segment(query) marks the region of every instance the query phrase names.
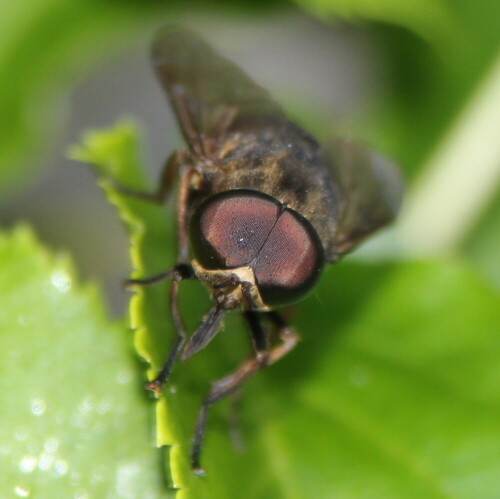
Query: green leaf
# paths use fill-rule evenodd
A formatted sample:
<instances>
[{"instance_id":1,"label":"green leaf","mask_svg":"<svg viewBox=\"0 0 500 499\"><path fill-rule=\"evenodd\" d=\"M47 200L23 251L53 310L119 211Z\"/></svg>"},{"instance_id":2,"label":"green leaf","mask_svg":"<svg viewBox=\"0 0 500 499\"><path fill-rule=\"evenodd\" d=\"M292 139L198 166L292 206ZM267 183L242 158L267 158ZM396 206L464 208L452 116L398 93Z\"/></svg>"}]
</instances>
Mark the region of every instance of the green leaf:
<instances>
[{"instance_id":1,"label":"green leaf","mask_svg":"<svg viewBox=\"0 0 500 499\"><path fill-rule=\"evenodd\" d=\"M190 471L188 454L197 410L209 387L208 383L231 371L247 354L247 336L234 314L229 314L226 327L206 349L176 368L157 406L157 445L169 445L169 482L179 489L178 496L230 498L243 494L248 498L369 497L399 498L444 497L494 497L499 489L500 445L500 298L470 269L460 261L423 262L364 265L343 262L326 271L316 291L298 307L294 323L305 338L292 354L247 382L241 404L241 427L245 450L240 453L232 446L228 431L229 400L212 407L203 457L208 476L200 479ZM119 194L108 179L100 181L129 228L135 276L149 276L164 269L174 262L172 230L163 210ZM72 156L96 163L101 172L130 187L142 187L136 137L130 122L102 132L90 132ZM131 318L136 331L136 349L156 368L160 366L175 335L167 313L167 288L161 284L137 290L131 302ZM187 282L184 288L184 314L193 328L208 305L196 284Z\"/></svg>"},{"instance_id":2,"label":"green leaf","mask_svg":"<svg viewBox=\"0 0 500 499\"><path fill-rule=\"evenodd\" d=\"M466 266L459 262L396 263L384 268L342 264L331 272L331 278L323 280L318 293L325 303L308 300L301 309L297 323L305 338L300 363L307 365L305 373L292 383L298 386L292 397L276 390L274 397L281 396L295 412L290 418L278 419L268 431L286 451L289 475L299 477L300 497L307 497L307 490L315 490L315 497L439 497L494 497L500 485L498 446L500 442L500 371L497 360L500 353L500 299ZM281 380L290 382L289 372L297 369L281 365L276 367Z\"/></svg>"},{"instance_id":3,"label":"green leaf","mask_svg":"<svg viewBox=\"0 0 500 499\"><path fill-rule=\"evenodd\" d=\"M150 419L146 401L137 377L136 360L130 349L130 332L120 323L110 323L103 310L102 299L94 286L79 286L68 258L62 255L53 256L41 247L28 228L21 227L11 233L0 233L0 296L2 305L0 313L0 404L2 408L2 423L0 427L0 466L2 473L0 497L165 497L166 486L161 474L160 456L151 444Z\"/></svg>"}]
</instances>

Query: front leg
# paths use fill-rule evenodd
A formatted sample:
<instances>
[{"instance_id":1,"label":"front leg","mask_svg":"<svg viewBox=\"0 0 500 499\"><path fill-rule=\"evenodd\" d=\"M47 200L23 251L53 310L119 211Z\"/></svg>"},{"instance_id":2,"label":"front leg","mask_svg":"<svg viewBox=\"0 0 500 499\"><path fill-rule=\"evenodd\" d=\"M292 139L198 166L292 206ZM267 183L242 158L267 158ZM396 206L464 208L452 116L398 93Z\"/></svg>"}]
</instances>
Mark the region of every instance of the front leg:
<instances>
[{"instance_id":1,"label":"front leg","mask_svg":"<svg viewBox=\"0 0 500 499\"><path fill-rule=\"evenodd\" d=\"M191 278L194 274L192 267L188 264L181 263L176 265L172 268L148 278L140 279L130 279L126 281L126 286L145 286L154 284L168 278L172 278L169 294L169 308L172 319L177 335L172 348L162 368L156 378L146 384L146 388L158 394L167 380L175 362L186 340L186 334L184 324L181 315L178 302L179 284L182 280Z\"/></svg>"},{"instance_id":2,"label":"front leg","mask_svg":"<svg viewBox=\"0 0 500 499\"><path fill-rule=\"evenodd\" d=\"M172 370L174 364L187 338L185 327L180 313L178 297L179 291L179 282L185 278L183 274L174 268L172 275L172 280L169 293L169 306L171 315L177 335L170 352L162 368L156 377L145 385L147 389L159 394L163 386L167 380Z\"/></svg>"},{"instance_id":3,"label":"front leg","mask_svg":"<svg viewBox=\"0 0 500 499\"><path fill-rule=\"evenodd\" d=\"M183 279L188 279L194 276L194 272L190 264L179 263L172 268L166 270L159 273L146 278L132 279L134 278L126 279L124 282L125 287L142 286L146 286L150 285L155 284L165 279L172 277L176 273L180 273L183 277Z\"/></svg>"}]
</instances>

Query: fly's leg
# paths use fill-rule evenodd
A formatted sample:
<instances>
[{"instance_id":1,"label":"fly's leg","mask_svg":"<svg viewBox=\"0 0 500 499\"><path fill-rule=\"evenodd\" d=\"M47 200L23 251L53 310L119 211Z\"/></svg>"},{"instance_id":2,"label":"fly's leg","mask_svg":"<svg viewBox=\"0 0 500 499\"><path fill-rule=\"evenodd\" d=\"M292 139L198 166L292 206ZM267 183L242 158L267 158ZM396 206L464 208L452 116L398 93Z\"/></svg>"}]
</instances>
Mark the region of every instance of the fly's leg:
<instances>
[{"instance_id":1,"label":"fly's leg","mask_svg":"<svg viewBox=\"0 0 500 499\"><path fill-rule=\"evenodd\" d=\"M242 388L241 386L230 394L231 402L228 422L229 426L229 434L234 448L239 451L244 450L244 441L240 426L240 404L242 397ZM269 337L267 329L263 327L260 322L260 317L257 312L247 311L242 314L247 324L253 349L256 355L260 352L264 352L268 349L269 343Z\"/></svg>"},{"instance_id":2,"label":"fly's leg","mask_svg":"<svg viewBox=\"0 0 500 499\"><path fill-rule=\"evenodd\" d=\"M269 348L270 341L269 336L267 329L262 326L260 314L256 312L252 311L243 311L243 316L248 326L250 337L252 344L253 350L256 356L261 352L266 352Z\"/></svg>"},{"instance_id":3,"label":"fly's leg","mask_svg":"<svg viewBox=\"0 0 500 499\"><path fill-rule=\"evenodd\" d=\"M275 311L272 311L266 314L276 329L276 334L282 343L273 348L270 352L268 364L271 364L275 362L291 351L296 345L300 339L300 335L289 325L287 321L282 315Z\"/></svg>"},{"instance_id":4,"label":"fly's leg","mask_svg":"<svg viewBox=\"0 0 500 499\"><path fill-rule=\"evenodd\" d=\"M198 175L198 172L191 166L184 165L181 167L179 189L177 203L177 219L178 241L178 251L177 262L184 262L188 261L189 255L189 245L188 226L189 222L188 217L189 199L192 192L191 183L192 177Z\"/></svg>"},{"instance_id":5,"label":"fly's leg","mask_svg":"<svg viewBox=\"0 0 500 499\"><path fill-rule=\"evenodd\" d=\"M189 155L184 151L176 151L167 160L163 168L157 190L153 192L149 192L133 189L114 182L115 188L121 193L141 200L158 204L163 204L171 193L177 176L179 176L179 189L177 203L178 256L177 262L182 263L187 262L189 254L188 243L188 222L187 218L189 201L189 197L191 193L191 183L193 176L199 175L195 168L189 164Z\"/></svg>"},{"instance_id":6,"label":"fly's leg","mask_svg":"<svg viewBox=\"0 0 500 499\"><path fill-rule=\"evenodd\" d=\"M243 313L249 326L254 348L254 356L240 364L234 372L225 377L220 379L213 383L209 394L203 402L199 412L196 424L191 454L191 463L193 471L199 475L203 475L205 471L201 468L200 459L201 450L206 424L206 420L209 407L214 403L237 390L248 377L263 367L274 363L295 347L299 339L299 335L277 314L273 314L270 318L278 329L278 336L282 343L274 347L268 347L267 331L262 327L259 314L252 311Z\"/></svg>"},{"instance_id":7,"label":"fly's leg","mask_svg":"<svg viewBox=\"0 0 500 499\"><path fill-rule=\"evenodd\" d=\"M189 254L188 225L187 215L188 215L189 198L192 191L191 187L191 183L193 176L199 175L195 168L187 164L185 160L185 155L181 152L175 152L168 160L163 170L157 191L152 193L135 190L121 185L116 185L117 190L124 194L149 202L160 204L164 203L171 191L177 175L179 176L179 188L177 200L177 220L178 242L178 253L177 260L178 264L183 263L188 261Z\"/></svg>"},{"instance_id":8,"label":"fly's leg","mask_svg":"<svg viewBox=\"0 0 500 499\"><path fill-rule=\"evenodd\" d=\"M182 319L179 307L178 295L180 281L184 279L185 275L180 271L174 268L169 293L169 306L172 319L177 335L170 352L162 368L156 377L145 385L147 389L159 394L164 384L167 380L172 370L174 364L185 342L187 337L183 320Z\"/></svg>"},{"instance_id":9,"label":"fly's leg","mask_svg":"<svg viewBox=\"0 0 500 499\"><path fill-rule=\"evenodd\" d=\"M162 368L156 378L146 384L146 388L156 393L160 393L163 385L169 377L174 364L186 341L186 332L179 308L179 283L183 280L193 276L193 270L190 264L186 263L189 254L188 237L187 207L189 200L191 178L196 172L194 168L181 161L181 155L177 153L169 158L163 172L159 188L156 193L151 194L121 189L125 193L151 202L162 202L170 192L174 179L179 171L180 183L177 204L178 254L177 263L174 267L149 278L139 279L131 279L126 281L126 285L147 285L156 283L163 279L168 278L172 279L169 292L169 307L171 316L177 335L171 350Z\"/></svg>"},{"instance_id":10,"label":"fly's leg","mask_svg":"<svg viewBox=\"0 0 500 499\"><path fill-rule=\"evenodd\" d=\"M160 392L163 385L169 377L173 366L186 340L186 334L184 324L180 312L178 298L179 283L183 280L193 277L193 271L190 265L181 263L172 268L153 276L143 279L131 279L125 282L129 286L144 286L154 284L164 279L168 278L172 279L169 292L169 307L171 315L177 335L172 348L162 368L156 378L146 384L146 388L156 393Z\"/></svg>"},{"instance_id":11,"label":"fly's leg","mask_svg":"<svg viewBox=\"0 0 500 499\"><path fill-rule=\"evenodd\" d=\"M178 151L169 156L163 167L157 189L153 192L148 192L127 187L113 180L112 181L116 189L121 193L139 199L157 204L163 204L170 194L181 167L185 162L185 152L180 152Z\"/></svg>"}]
</instances>

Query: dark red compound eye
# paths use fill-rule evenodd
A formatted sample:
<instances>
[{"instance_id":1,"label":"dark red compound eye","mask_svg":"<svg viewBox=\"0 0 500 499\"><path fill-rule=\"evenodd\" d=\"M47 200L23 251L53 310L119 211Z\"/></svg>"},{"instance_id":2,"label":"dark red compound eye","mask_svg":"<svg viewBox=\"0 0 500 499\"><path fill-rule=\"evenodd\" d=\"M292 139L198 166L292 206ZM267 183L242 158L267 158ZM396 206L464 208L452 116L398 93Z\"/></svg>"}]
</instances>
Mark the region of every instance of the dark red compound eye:
<instances>
[{"instance_id":1,"label":"dark red compound eye","mask_svg":"<svg viewBox=\"0 0 500 499\"><path fill-rule=\"evenodd\" d=\"M258 286L264 303L270 306L289 303L298 299L312 287L318 276L323 264L323 248L316 232L308 221L296 212L285 207L272 197L255 191L245 190L232 190L212 196L198 207L191 221L190 233L193 250L199 263L207 269L224 269L250 265L254 270Z\"/></svg>"}]
</instances>

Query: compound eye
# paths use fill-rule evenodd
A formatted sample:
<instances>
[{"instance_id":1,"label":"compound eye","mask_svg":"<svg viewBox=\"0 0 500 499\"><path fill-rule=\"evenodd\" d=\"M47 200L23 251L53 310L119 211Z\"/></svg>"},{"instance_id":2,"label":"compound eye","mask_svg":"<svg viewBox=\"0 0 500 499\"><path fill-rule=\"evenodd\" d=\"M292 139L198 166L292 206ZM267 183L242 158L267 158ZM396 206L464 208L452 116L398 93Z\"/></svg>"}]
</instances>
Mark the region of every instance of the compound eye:
<instances>
[{"instance_id":1,"label":"compound eye","mask_svg":"<svg viewBox=\"0 0 500 499\"><path fill-rule=\"evenodd\" d=\"M211 197L199 206L192 217L190 229L191 244L195 255L200 264L209 269L234 268L250 264L264 244L279 215L279 205L271 198L253 191L236 190L224 192Z\"/></svg>"},{"instance_id":2,"label":"compound eye","mask_svg":"<svg viewBox=\"0 0 500 499\"><path fill-rule=\"evenodd\" d=\"M286 209L281 215L271 231L253 264L254 271L262 299L268 306L282 305L293 302L300 298L311 289L318 277L323 265L323 247L315 230L307 220L292 210Z\"/></svg>"}]
</instances>

